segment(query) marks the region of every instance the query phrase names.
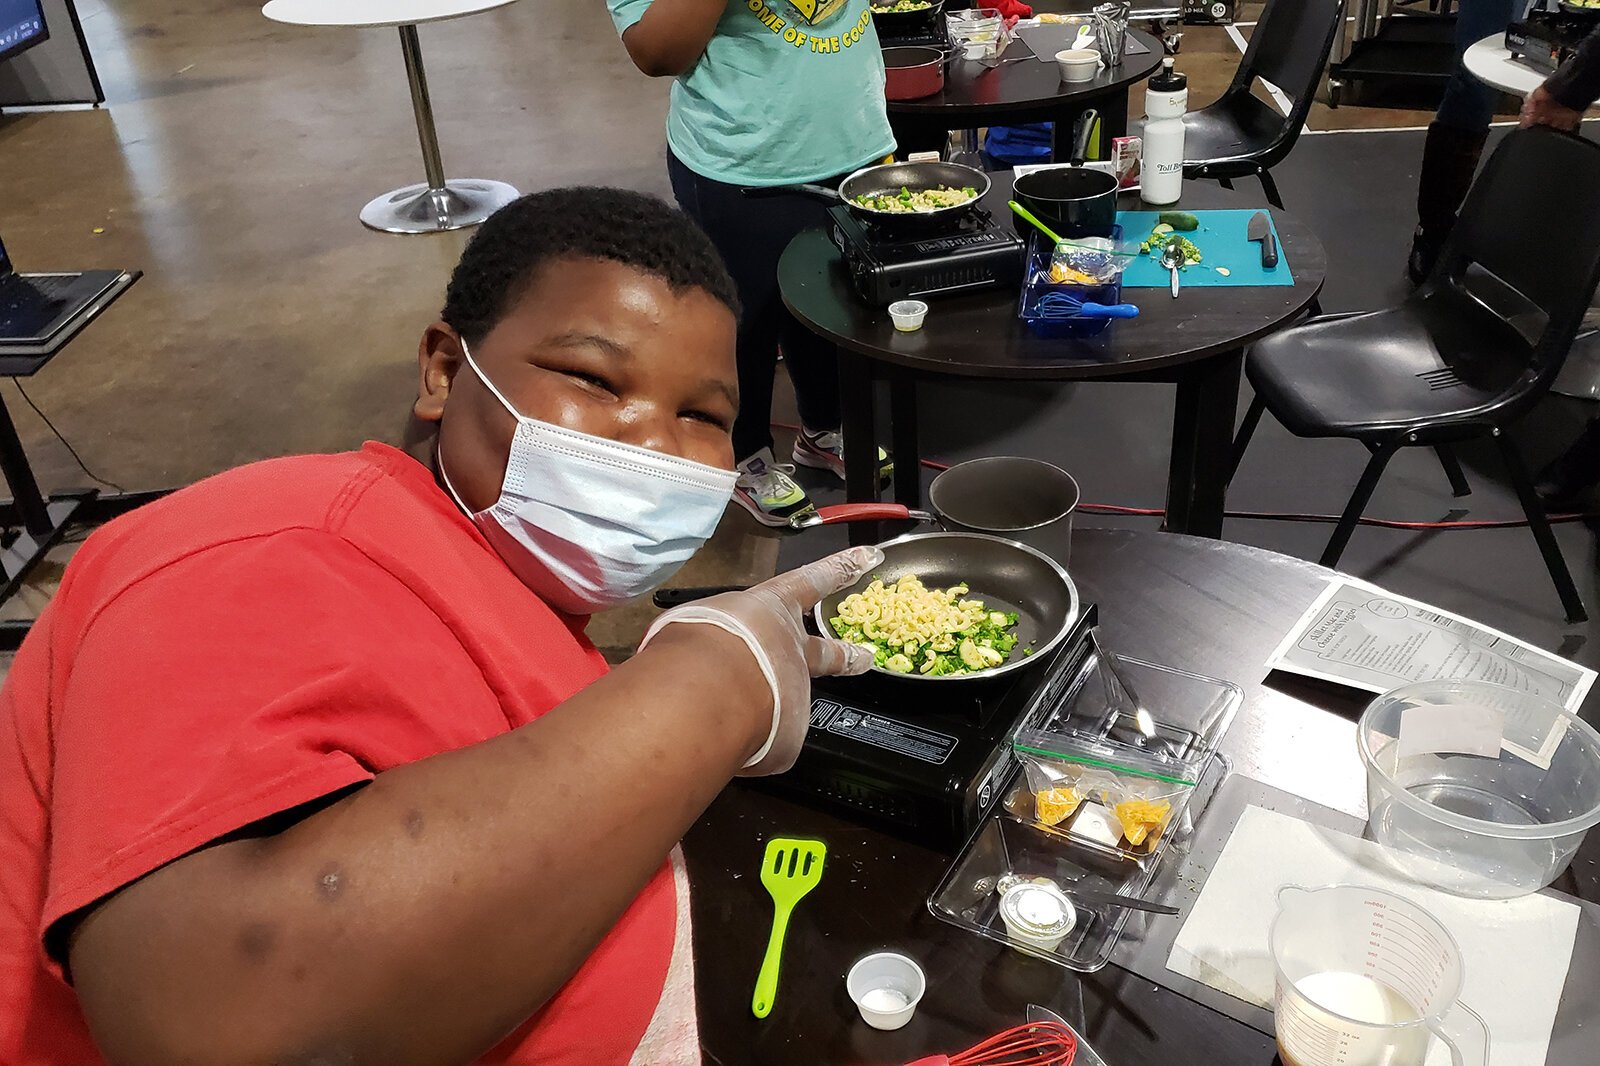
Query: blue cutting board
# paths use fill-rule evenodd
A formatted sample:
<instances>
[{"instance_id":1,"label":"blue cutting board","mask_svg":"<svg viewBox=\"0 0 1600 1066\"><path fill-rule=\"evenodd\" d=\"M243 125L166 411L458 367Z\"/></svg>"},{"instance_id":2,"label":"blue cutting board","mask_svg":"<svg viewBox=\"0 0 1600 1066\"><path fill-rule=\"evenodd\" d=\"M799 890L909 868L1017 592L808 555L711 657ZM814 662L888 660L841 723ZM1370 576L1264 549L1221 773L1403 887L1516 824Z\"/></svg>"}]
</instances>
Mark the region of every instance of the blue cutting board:
<instances>
[{"instance_id":1,"label":"blue cutting board","mask_svg":"<svg viewBox=\"0 0 1600 1066\"><path fill-rule=\"evenodd\" d=\"M1211 210L1193 212L1201 222L1198 230L1182 234L1200 249L1203 261L1180 272L1180 285L1187 288L1226 287L1291 286L1294 280L1280 240L1278 265L1270 270L1261 268L1261 244L1247 240L1247 225L1255 210ZM1123 287L1169 287L1171 274L1154 258L1146 254L1133 262L1122 274ZM1118 221L1126 238L1136 242L1142 241L1159 221L1159 211L1123 211L1118 213ZM1214 268L1221 266L1231 272L1225 277Z\"/></svg>"}]
</instances>

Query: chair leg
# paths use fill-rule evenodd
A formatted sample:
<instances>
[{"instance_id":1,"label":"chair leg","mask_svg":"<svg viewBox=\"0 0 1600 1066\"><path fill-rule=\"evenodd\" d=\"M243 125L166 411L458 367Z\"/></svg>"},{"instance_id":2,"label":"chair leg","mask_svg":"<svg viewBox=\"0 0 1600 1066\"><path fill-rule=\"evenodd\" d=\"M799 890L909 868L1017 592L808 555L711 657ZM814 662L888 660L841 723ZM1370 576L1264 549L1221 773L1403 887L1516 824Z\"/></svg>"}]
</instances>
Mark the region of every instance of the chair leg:
<instances>
[{"instance_id":1,"label":"chair leg","mask_svg":"<svg viewBox=\"0 0 1600 1066\"><path fill-rule=\"evenodd\" d=\"M1380 477L1395 449L1391 444L1372 448L1371 456L1320 560L1321 566L1336 567L1341 556L1373 493Z\"/></svg>"},{"instance_id":2,"label":"chair leg","mask_svg":"<svg viewBox=\"0 0 1600 1066\"><path fill-rule=\"evenodd\" d=\"M1497 429L1494 434L1511 481L1519 496L1524 512L1564 608L1568 622L1575 623L1586 621L1588 617L1581 599L1533 486L1532 480L1514 444Z\"/></svg>"},{"instance_id":3,"label":"chair leg","mask_svg":"<svg viewBox=\"0 0 1600 1066\"><path fill-rule=\"evenodd\" d=\"M1221 187L1228 190L1233 190L1234 186L1230 178L1222 177L1216 179Z\"/></svg>"},{"instance_id":4,"label":"chair leg","mask_svg":"<svg viewBox=\"0 0 1600 1066\"><path fill-rule=\"evenodd\" d=\"M1252 400L1234 440L1226 484L1230 484L1242 461L1243 456L1265 410L1265 403L1258 394Z\"/></svg>"},{"instance_id":5,"label":"chair leg","mask_svg":"<svg viewBox=\"0 0 1600 1066\"><path fill-rule=\"evenodd\" d=\"M1450 484L1453 496L1458 498L1470 495L1471 490L1456 456L1450 445L1437 445L1435 450L1448 479Z\"/></svg>"},{"instance_id":6,"label":"chair leg","mask_svg":"<svg viewBox=\"0 0 1600 1066\"><path fill-rule=\"evenodd\" d=\"M1277 186L1269 170L1264 168L1258 172L1258 176L1264 192L1269 202L1272 206L1282 210L1284 206Z\"/></svg>"}]
</instances>

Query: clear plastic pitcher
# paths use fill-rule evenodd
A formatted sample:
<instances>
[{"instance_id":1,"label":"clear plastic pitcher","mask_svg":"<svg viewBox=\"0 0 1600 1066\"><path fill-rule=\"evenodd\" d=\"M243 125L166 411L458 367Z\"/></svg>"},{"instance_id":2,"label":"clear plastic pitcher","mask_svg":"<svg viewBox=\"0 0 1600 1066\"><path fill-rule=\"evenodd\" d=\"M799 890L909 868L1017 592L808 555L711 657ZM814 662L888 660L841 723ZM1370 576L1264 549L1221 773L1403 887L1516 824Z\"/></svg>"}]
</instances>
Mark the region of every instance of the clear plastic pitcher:
<instances>
[{"instance_id":1,"label":"clear plastic pitcher","mask_svg":"<svg viewBox=\"0 0 1600 1066\"><path fill-rule=\"evenodd\" d=\"M1288 886L1278 892L1279 909L1268 936L1277 974L1274 1000L1276 1041L1284 1066L1423 1066L1434 1037L1447 1045L1453 1066L1488 1066L1489 1033L1480 1016L1458 1001L1464 975L1460 949L1447 929L1422 908L1389 892L1360 886L1342 885L1316 889Z\"/></svg>"}]
</instances>

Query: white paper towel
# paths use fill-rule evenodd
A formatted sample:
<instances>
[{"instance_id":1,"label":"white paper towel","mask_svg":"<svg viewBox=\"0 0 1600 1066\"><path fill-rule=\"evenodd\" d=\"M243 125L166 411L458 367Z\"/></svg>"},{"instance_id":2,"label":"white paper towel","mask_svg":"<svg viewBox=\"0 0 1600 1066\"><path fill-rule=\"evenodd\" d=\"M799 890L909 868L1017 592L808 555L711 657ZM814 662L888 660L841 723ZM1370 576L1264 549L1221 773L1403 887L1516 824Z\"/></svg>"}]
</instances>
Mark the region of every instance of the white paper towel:
<instances>
[{"instance_id":1,"label":"white paper towel","mask_svg":"<svg viewBox=\"0 0 1600 1066\"><path fill-rule=\"evenodd\" d=\"M1491 1032L1491 1066L1545 1066L1551 1031L1570 963L1579 915L1578 906L1549 896L1533 895L1511 900L1471 900L1429 889L1390 871L1379 845L1258 807L1246 807L1180 931L1167 960L1167 969L1270 1011L1275 981L1267 934L1276 910L1276 891L1284 885L1315 887L1345 883L1379 887L1415 901L1445 925L1460 944L1464 956L1465 982L1461 1000L1482 1015ZM1434 1054L1428 1062L1449 1060Z\"/></svg>"}]
</instances>

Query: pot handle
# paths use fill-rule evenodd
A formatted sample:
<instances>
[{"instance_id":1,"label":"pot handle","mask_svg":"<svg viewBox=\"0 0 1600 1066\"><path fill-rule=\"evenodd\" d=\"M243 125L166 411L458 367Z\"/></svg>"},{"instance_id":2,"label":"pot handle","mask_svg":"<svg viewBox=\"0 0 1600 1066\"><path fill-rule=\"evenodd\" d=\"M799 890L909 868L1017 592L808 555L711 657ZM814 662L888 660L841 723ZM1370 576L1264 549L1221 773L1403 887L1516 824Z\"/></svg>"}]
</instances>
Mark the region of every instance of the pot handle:
<instances>
[{"instance_id":1,"label":"pot handle","mask_svg":"<svg viewBox=\"0 0 1600 1066\"><path fill-rule=\"evenodd\" d=\"M1096 123L1099 119L1098 111L1093 108L1086 108L1079 117L1074 136L1071 163L1075 166L1081 166L1086 162L1088 148Z\"/></svg>"},{"instance_id":2,"label":"pot handle","mask_svg":"<svg viewBox=\"0 0 1600 1066\"><path fill-rule=\"evenodd\" d=\"M1491 1037L1489 1030L1481 1015L1465 1004L1458 1001L1438 1021L1429 1023L1429 1028L1440 1041L1445 1044L1451 1055L1452 1066L1488 1066ZM1471 1053L1464 1056L1462 1046L1469 1049Z\"/></svg>"},{"instance_id":3,"label":"pot handle","mask_svg":"<svg viewBox=\"0 0 1600 1066\"><path fill-rule=\"evenodd\" d=\"M741 191L744 197L753 199L772 198L788 195L802 195L831 205L842 203L843 198L838 191L827 186L811 183L789 185L745 187Z\"/></svg>"},{"instance_id":4,"label":"pot handle","mask_svg":"<svg viewBox=\"0 0 1600 1066\"><path fill-rule=\"evenodd\" d=\"M907 520L905 519L932 520L932 515L926 512L914 511L902 504L887 503L847 503L816 508L817 524L826 525L858 521Z\"/></svg>"}]
</instances>

